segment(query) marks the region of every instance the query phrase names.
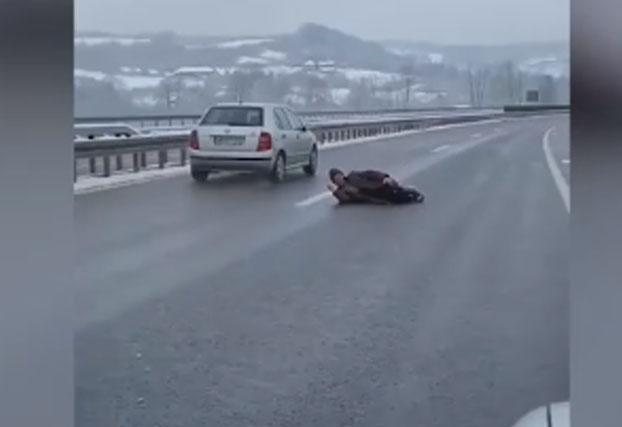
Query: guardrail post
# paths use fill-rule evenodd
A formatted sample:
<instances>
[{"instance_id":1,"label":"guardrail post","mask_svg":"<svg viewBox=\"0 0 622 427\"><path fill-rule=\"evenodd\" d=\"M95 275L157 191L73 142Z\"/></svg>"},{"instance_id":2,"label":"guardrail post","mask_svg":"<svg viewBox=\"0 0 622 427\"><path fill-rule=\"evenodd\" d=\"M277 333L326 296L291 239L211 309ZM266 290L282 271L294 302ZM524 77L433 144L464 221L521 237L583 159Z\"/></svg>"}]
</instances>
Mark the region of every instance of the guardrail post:
<instances>
[{"instance_id":1,"label":"guardrail post","mask_svg":"<svg viewBox=\"0 0 622 427\"><path fill-rule=\"evenodd\" d=\"M139 153L134 153L132 154L133 166L133 171L135 172L139 172L140 168L139 157Z\"/></svg>"},{"instance_id":2,"label":"guardrail post","mask_svg":"<svg viewBox=\"0 0 622 427\"><path fill-rule=\"evenodd\" d=\"M145 152L141 152L140 155L141 166L142 168L146 168L147 166L147 153Z\"/></svg>"},{"instance_id":3,"label":"guardrail post","mask_svg":"<svg viewBox=\"0 0 622 427\"><path fill-rule=\"evenodd\" d=\"M92 158L89 158L89 170L90 174L95 174L96 172L96 160L94 157L90 157Z\"/></svg>"},{"instance_id":4,"label":"guardrail post","mask_svg":"<svg viewBox=\"0 0 622 427\"><path fill-rule=\"evenodd\" d=\"M165 166L165 151L162 150L158 152L158 165L160 169L163 169Z\"/></svg>"},{"instance_id":5,"label":"guardrail post","mask_svg":"<svg viewBox=\"0 0 622 427\"><path fill-rule=\"evenodd\" d=\"M181 166L185 166L187 162L187 149L184 147L180 149L180 160Z\"/></svg>"},{"instance_id":6,"label":"guardrail post","mask_svg":"<svg viewBox=\"0 0 622 427\"><path fill-rule=\"evenodd\" d=\"M110 177L111 175L110 161L110 157L108 156L104 156L103 159L103 166L104 172L103 170L104 177Z\"/></svg>"},{"instance_id":7,"label":"guardrail post","mask_svg":"<svg viewBox=\"0 0 622 427\"><path fill-rule=\"evenodd\" d=\"M118 170L122 170L123 168L123 156L121 155L117 155L116 158L116 169Z\"/></svg>"}]
</instances>

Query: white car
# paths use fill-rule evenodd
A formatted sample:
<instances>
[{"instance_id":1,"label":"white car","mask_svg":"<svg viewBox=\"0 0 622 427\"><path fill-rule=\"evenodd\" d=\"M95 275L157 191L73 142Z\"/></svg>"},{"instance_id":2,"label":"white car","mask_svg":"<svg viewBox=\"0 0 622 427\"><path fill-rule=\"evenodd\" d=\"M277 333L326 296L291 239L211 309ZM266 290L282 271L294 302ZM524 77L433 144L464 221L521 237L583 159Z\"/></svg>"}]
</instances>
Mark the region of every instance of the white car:
<instances>
[{"instance_id":1,"label":"white car","mask_svg":"<svg viewBox=\"0 0 622 427\"><path fill-rule=\"evenodd\" d=\"M318 162L318 144L315 135L307 129L302 120L286 106L260 103L232 103L228 104L218 104L208 109L191 133L189 156L192 177L197 181L205 182L211 172L227 170L234 171L252 171L265 173L278 183L284 179L286 171L301 167L307 175L312 176L316 174Z\"/></svg>"}]
</instances>

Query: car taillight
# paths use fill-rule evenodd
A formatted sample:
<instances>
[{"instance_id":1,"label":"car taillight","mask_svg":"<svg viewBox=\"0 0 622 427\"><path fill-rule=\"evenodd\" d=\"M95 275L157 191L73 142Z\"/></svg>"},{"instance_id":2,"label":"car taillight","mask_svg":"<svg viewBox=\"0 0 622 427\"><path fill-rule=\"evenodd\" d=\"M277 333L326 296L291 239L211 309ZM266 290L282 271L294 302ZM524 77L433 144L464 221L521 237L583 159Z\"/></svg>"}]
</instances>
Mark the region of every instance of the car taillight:
<instances>
[{"instance_id":1,"label":"car taillight","mask_svg":"<svg viewBox=\"0 0 622 427\"><path fill-rule=\"evenodd\" d=\"M199 142L198 133L196 130L193 130L190 135L190 148L197 150L201 147L199 147Z\"/></svg>"},{"instance_id":2,"label":"car taillight","mask_svg":"<svg viewBox=\"0 0 622 427\"><path fill-rule=\"evenodd\" d=\"M272 150L272 138L271 134L266 132L262 132L259 138L259 142L257 147L257 151L268 151Z\"/></svg>"}]
</instances>

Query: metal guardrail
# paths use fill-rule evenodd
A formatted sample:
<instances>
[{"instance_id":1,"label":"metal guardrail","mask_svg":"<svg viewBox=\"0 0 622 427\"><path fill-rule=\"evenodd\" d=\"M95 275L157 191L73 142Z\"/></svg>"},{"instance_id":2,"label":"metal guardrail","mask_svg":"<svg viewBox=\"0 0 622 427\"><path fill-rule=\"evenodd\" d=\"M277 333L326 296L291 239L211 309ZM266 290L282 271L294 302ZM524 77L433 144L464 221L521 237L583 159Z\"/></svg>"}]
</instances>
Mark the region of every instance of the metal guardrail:
<instances>
[{"instance_id":1,"label":"metal guardrail","mask_svg":"<svg viewBox=\"0 0 622 427\"><path fill-rule=\"evenodd\" d=\"M162 169L167 165L170 151L177 151L179 155L178 165L182 166L186 165L188 156L187 149L189 142L189 131L163 134L145 135L121 139L113 138L79 141L74 142L74 181L78 176L78 160L89 159L89 174L97 174L97 159L101 159L104 178L112 175L111 157L116 159L116 170L124 170L124 156L131 156L132 169L135 173L148 166L148 153L157 153L157 166ZM385 134L391 134L438 125L485 120L503 114L477 114L441 117L382 119L319 123L314 123L307 126L316 136L320 144L323 144Z\"/></svg>"},{"instance_id":2,"label":"metal guardrail","mask_svg":"<svg viewBox=\"0 0 622 427\"><path fill-rule=\"evenodd\" d=\"M88 117L77 117L73 120L75 124L94 124L119 122L136 124L140 127L161 126L175 126L194 125L202 116L202 114L178 114L144 115L110 116ZM331 117L360 116L398 114L407 114L455 112L474 112L495 109L501 110L501 107L482 108L466 107L442 107L440 108L414 108L392 109L362 110L321 110L299 111L296 113L304 118Z\"/></svg>"},{"instance_id":3,"label":"metal guardrail","mask_svg":"<svg viewBox=\"0 0 622 427\"><path fill-rule=\"evenodd\" d=\"M534 112L569 112L571 108L570 105L540 105L535 104L531 105L518 105L504 106L503 110L507 113Z\"/></svg>"},{"instance_id":4,"label":"metal guardrail","mask_svg":"<svg viewBox=\"0 0 622 427\"><path fill-rule=\"evenodd\" d=\"M187 165L189 138L189 130L186 131L137 136L121 139L115 138L75 141L74 146L74 180L78 179L78 160L89 159L89 174L97 174L97 159L102 159L104 178L112 175L111 158L116 158L116 170L124 170L124 156L132 156L132 170L136 172L148 167L148 154L157 154L157 166L161 169L167 166L170 151L178 152L178 165ZM316 136L320 144L324 144L373 136L398 133L410 130L423 129L436 126L481 121L495 118L547 113L559 113L560 109L545 108L539 109L533 107L528 110L521 110L492 113L478 113L442 116L399 118L379 118L375 119L337 122L312 123L307 126ZM562 109L562 113L568 110Z\"/></svg>"}]
</instances>

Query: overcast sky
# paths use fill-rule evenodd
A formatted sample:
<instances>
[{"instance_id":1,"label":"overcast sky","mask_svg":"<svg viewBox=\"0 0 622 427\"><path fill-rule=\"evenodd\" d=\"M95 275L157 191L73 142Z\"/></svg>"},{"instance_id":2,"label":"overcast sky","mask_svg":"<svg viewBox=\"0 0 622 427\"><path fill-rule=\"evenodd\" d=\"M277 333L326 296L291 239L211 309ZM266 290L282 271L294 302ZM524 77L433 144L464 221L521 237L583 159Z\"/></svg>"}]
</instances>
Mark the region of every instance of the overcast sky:
<instances>
[{"instance_id":1,"label":"overcast sky","mask_svg":"<svg viewBox=\"0 0 622 427\"><path fill-rule=\"evenodd\" d=\"M447 43L478 43L495 44L531 41L569 40L569 0L189 0L75 0L77 29L129 33L173 30L185 34L225 35L260 35L291 32L304 22L320 23L368 39L401 39Z\"/></svg>"}]
</instances>

